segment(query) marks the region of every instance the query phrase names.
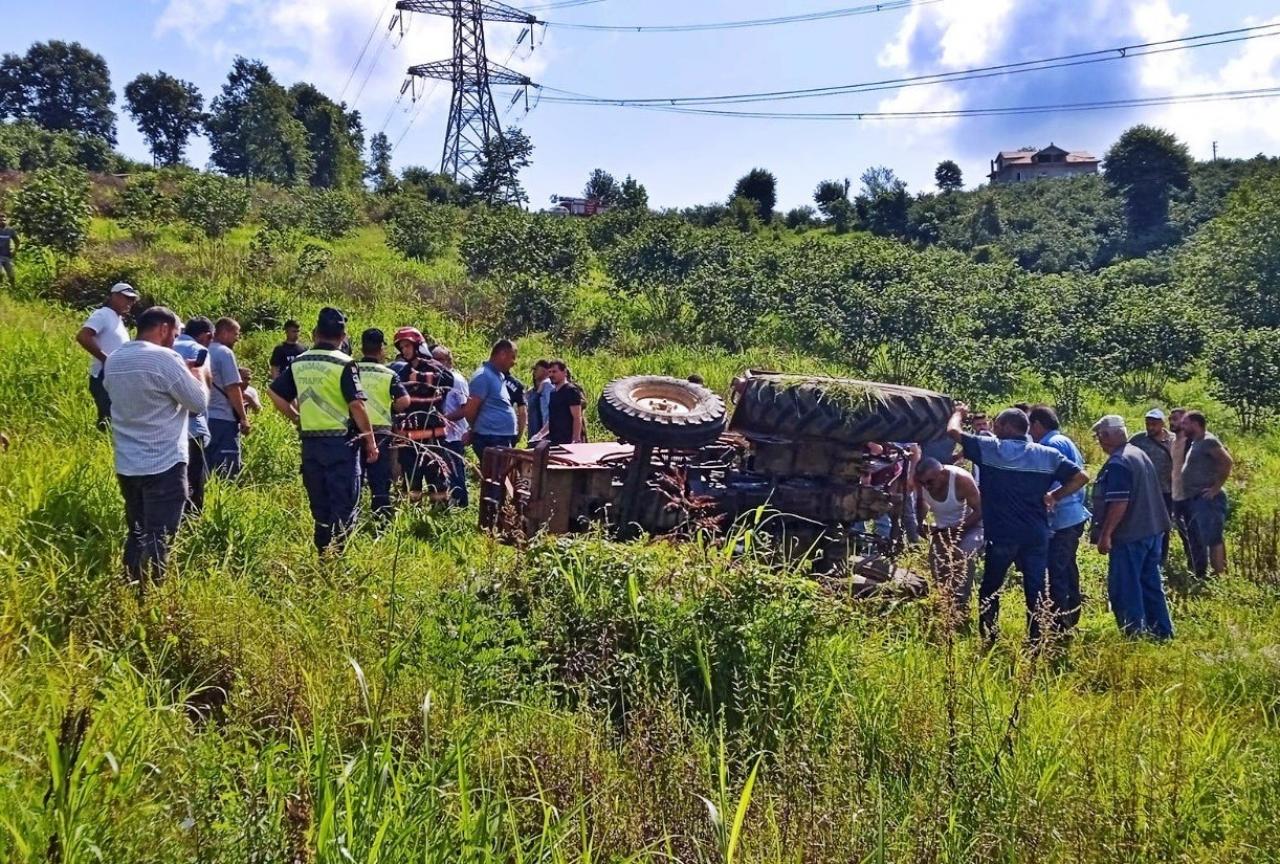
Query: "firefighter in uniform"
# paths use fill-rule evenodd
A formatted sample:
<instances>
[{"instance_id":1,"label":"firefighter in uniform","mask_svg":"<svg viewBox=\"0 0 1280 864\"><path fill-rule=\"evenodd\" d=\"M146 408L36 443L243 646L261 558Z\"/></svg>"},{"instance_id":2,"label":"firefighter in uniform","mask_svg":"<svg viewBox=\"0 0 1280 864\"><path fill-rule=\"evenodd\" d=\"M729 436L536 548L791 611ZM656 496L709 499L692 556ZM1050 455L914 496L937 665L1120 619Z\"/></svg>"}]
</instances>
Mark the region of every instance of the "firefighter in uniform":
<instances>
[{"instance_id":1,"label":"firefighter in uniform","mask_svg":"<svg viewBox=\"0 0 1280 864\"><path fill-rule=\"evenodd\" d=\"M432 451L443 446L447 432L443 413L444 397L454 384L453 373L434 359L427 341L416 328L404 327L395 332L394 341L402 364L399 374L411 401L402 421L401 436L411 443L401 449L401 470L412 501L420 501L425 487L433 501L447 501L450 487L443 462Z\"/></svg>"},{"instance_id":2,"label":"firefighter in uniform","mask_svg":"<svg viewBox=\"0 0 1280 864\"><path fill-rule=\"evenodd\" d=\"M314 522L314 543L321 554L332 548L340 551L357 518L361 485L361 448L365 462L377 463L379 452L366 408L359 370L350 356L338 350L346 336L346 319L338 309L322 308L313 337L313 348L297 356L286 370L271 383L268 392L274 406L299 427L301 438L302 476Z\"/></svg>"},{"instance_id":3,"label":"firefighter in uniform","mask_svg":"<svg viewBox=\"0 0 1280 864\"><path fill-rule=\"evenodd\" d=\"M408 394L397 373L385 365L385 337L381 329L371 328L363 332L361 338L362 359L357 365L366 399L365 405L380 457L375 461L369 462L366 456L362 456L362 472L370 491L372 511L380 519L389 519L393 512L391 500L392 476L393 416L409 409L410 401Z\"/></svg>"}]
</instances>

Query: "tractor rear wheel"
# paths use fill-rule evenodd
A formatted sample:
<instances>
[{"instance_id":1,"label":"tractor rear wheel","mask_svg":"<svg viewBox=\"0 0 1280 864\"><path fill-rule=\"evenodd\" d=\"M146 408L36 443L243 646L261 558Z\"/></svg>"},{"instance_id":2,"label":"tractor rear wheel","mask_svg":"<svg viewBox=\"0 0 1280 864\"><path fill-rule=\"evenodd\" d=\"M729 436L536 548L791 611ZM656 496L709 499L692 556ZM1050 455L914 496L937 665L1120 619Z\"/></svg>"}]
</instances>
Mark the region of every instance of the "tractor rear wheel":
<instances>
[{"instance_id":1,"label":"tractor rear wheel","mask_svg":"<svg viewBox=\"0 0 1280 864\"><path fill-rule=\"evenodd\" d=\"M670 449L695 450L713 442L724 432L726 411L723 400L707 388L684 380L660 376L632 376L611 381L600 395L598 407L601 423L612 432L629 443Z\"/></svg>"}]
</instances>

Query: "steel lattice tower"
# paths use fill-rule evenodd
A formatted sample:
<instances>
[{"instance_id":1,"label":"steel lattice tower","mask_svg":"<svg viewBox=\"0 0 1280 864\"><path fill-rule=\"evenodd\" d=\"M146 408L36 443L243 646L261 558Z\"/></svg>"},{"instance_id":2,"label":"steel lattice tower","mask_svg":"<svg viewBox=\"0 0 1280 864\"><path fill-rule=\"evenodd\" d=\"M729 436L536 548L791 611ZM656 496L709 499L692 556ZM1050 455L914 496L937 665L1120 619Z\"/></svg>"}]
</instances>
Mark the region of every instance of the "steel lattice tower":
<instances>
[{"instance_id":1,"label":"steel lattice tower","mask_svg":"<svg viewBox=\"0 0 1280 864\"><path fill-rule=\"evenodd\" d=\"M441 172L457 180L472 180L479 166L480 158L490 140L501 137L502 132L490 85L530 86L532 82L529 78L487 59L484 23L490 21L521 23L531 28L539 22L536 16L494 0L399 0L396 8L402 12L414 12L451 17L453 21L453 58L410 67L409 75L420 78L448 81L452 83L452 99L441 164Z\"/></svg>"}]
</instances>

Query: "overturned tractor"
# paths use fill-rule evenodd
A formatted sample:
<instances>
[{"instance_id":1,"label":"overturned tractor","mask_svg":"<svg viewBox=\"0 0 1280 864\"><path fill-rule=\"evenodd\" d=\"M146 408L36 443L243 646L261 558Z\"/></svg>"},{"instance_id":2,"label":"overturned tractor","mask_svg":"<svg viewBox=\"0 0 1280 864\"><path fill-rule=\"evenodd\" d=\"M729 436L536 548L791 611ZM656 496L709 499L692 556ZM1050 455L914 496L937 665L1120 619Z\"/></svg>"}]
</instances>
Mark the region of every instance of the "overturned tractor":
<instances>
[{"instance_id":1,"label":"overturned tractor","mask_svg":"<svg viewBox=\"0 0 1280 864\"><path fill-rule=\"evenodd\" d=\"M914 592L924 584L891 564L901 545L906 508L910 445L942 436L953 407L950 398L925 390L840 379L750 371L733 383L731 419L722 399L705 387L669 377L637 376L614 380L601 395L598 407L601 422L619 439L615 442L521 449L487 449L482 466L481 525L508 538L530 537L540 532L569 533L603 525L622 538L706 530L721 531L746 523L770 539L775 555L812 558L815 572L855 581L857 590L874 590L889 581Z\"/></svg>"}]
</instances>

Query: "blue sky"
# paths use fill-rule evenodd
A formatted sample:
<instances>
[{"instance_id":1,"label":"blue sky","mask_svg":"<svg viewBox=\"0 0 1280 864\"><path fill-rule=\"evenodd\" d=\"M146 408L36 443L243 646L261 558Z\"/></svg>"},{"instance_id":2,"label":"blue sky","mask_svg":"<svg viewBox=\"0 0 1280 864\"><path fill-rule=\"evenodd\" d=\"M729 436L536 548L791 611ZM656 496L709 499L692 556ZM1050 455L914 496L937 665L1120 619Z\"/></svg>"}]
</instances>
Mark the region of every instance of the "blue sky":
<instances>
[{"instance_id":1,"label":"blue sky","mask_svg":"<svg viewBox=\"0 0 1280 864\"><path fill-rule=\"evenodd\" d=\"M1280 20L1274 0L944 0L912 9L762 29L668 34L600 33L550 27L530 53L527 43L510 55L519 28L491 26L489 55L552 87L610 97L664 97L812 87L966 68L1164 39ZM699 117L619 108L541 104L526 116L519 106L504 121L523 125L537 148L525 181L535 208L554 194L576 194L595 166L645 182L654 206L677 206L724 199L736 178L755 165L778 175L781 206L805 204L819 179L857 176L869 165L888 164L915 189L930 187L934 165L945 157L959 161L971 186L980 182L995 151L1051 142L1101 155L1122 129L1136 122L1154 122L1176 131L1200 158L1208 158L1215 140L1224 156L1280 153L1280 100L1085 113L921 121L806 122ZM448 102L446 87L438 87L418 105L394 103L408 65L447 57L451 37L446 20L417 16L403 38L377 35L352 80L352 67L376 19L387 22L392 0L53 0L40 4L6 4L3 51L19 51L39 39L77 40L107 57L118 93L136 73L161 69L194 82L212 99L237 53L265 60L285 84L306 79L359 108L371 133L384 127L397 146L396 165L438 165ZM771 106L782 110L898 110L1025 105L1280 86L1280 36L1255 41L1091 67ZM603 0L576 8L541 13L553 21L619 24L695 23L827 10L863 0ZM121 114L120 143L125 152L144 158L146 149L128 117ZM197 141L189 159L201 166L209 150ZM505 109L509 91L494 96Z\"/></svg>"}]
</instances>

